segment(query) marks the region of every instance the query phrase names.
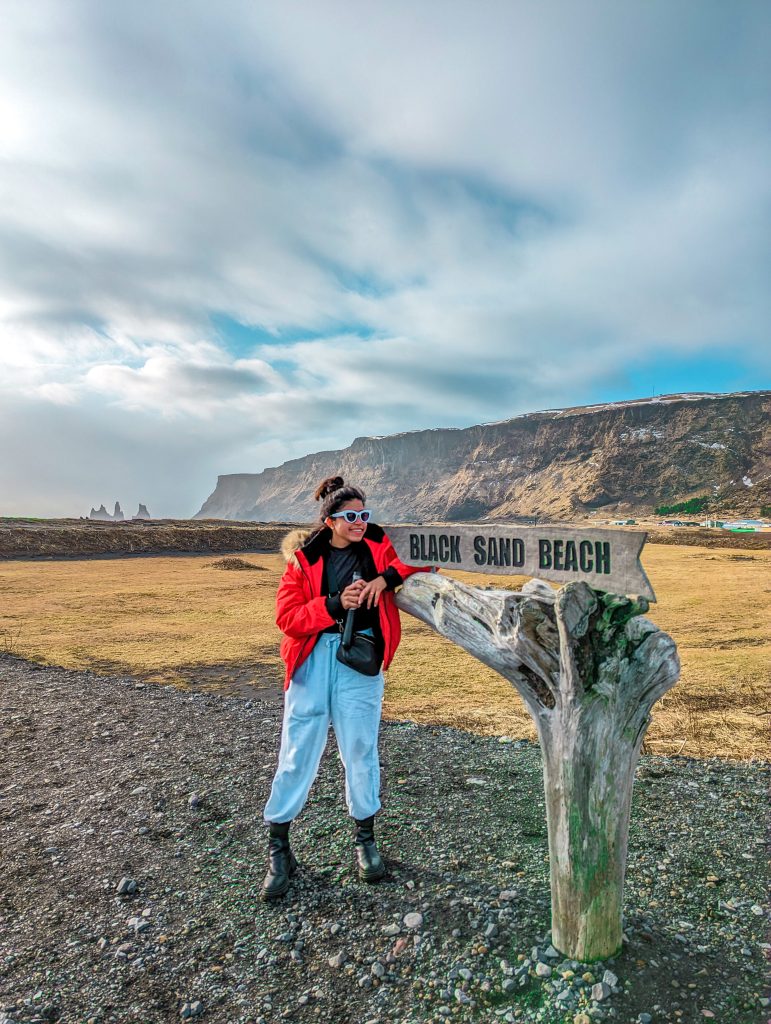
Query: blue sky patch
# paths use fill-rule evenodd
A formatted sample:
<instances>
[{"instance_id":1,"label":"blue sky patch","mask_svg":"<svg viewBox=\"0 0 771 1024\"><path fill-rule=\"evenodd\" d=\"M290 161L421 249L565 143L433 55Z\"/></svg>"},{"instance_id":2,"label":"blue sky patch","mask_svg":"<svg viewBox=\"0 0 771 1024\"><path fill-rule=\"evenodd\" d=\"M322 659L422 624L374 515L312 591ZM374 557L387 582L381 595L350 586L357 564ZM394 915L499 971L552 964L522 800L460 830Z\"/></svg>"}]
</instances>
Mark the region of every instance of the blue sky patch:
<instances>
[{"instance_id":1,"label":"blue sky patch","mask_svg":"<svg viewBox=\"0 0 771 1024\"><path fill-rule=\"evenodd\" d=\"M587 403L631 400L687 392L727 393L771 388L771 376L746 362L736 353L727 349L671 358L664 356L644 365L629 368L585 399Z\"/></svg>"},{"instance_id":2,"label":"blue sky patch","mask_svg":"<svg viewBox=\"0 0 771 1024\"><path fill-rule=\"evenodd\" d=\"M358 323L338 323L326 324L323 328L315 329L293 325L285 325L275 332L256 325L245 324L223 313L215 313L210 316L210 320L221 342L235 358L248 358L259 346L282 345L305 341L312 341L339 335L355 335L367 340L374 336L374 330L366 324Z\"/></svg>"}]
</instances>

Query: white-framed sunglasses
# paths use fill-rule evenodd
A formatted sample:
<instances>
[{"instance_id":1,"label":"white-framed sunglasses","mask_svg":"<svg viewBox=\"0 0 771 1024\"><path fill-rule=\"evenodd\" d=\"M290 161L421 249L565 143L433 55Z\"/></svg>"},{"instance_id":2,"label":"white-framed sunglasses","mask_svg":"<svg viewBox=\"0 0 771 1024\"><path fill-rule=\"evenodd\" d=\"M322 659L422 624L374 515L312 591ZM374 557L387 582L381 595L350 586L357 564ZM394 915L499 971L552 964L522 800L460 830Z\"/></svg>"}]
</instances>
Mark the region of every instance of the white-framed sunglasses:
<instances>
[{"instance_id":1,"label":"white-framed sunglasses","mask_svg":"<svg viewBox=\"0 0 771 1024\"><path fill-rule=\"evenodd\" d=\"M371 511L367 509L361 510L347 510L341 511L331 514L330 518L344 518L347 523L352 524L358 521L364 523L368 522L371 516Z\"/></svg>"}]
</instances>

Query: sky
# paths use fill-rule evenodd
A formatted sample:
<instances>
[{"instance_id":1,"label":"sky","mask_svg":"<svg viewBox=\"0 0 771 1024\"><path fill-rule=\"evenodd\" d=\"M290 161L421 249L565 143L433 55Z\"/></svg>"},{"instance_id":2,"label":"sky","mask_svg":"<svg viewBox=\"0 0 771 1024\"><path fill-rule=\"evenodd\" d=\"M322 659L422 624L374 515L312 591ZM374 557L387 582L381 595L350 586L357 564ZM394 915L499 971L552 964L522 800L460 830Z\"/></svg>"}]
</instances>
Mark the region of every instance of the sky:
<instances>
[{"instance_id":1,"label":"sky","mask_svg":"<svg viewBox=\"0 0 771 1024\"><path fill-rule=\"evenodd\" d=\"M0 515L77 516L117 500L130 516L143 501L155 517L194 515L222 473L255 472L308 453L345 447L357 436L493 421L531 411L685 391L737 391L771 387L769 327L771 142L769 130L771 7L765 0L591 0L426 0L250 2L54 0L0 3Z\"/></svg>"}]
</instances>

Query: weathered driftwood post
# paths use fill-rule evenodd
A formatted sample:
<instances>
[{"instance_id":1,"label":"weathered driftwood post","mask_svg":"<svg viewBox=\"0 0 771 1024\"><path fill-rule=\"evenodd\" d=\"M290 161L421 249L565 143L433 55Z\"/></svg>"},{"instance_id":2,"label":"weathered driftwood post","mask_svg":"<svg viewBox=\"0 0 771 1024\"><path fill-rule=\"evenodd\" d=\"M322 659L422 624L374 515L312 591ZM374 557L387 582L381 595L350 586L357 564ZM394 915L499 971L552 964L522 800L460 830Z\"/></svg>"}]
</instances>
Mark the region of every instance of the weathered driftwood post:
<instances>
[{"instance_id":1,"label":"weathered driftwood post","mask_svg":"<svg viewBox=\"0 0 771 1024\"><path fill-rule=\"evenodd\" d=\"M679 663L673 640L641 615L649 608L646 598L631 599L592 589L585 581L570 582L557 592L536 578L519 592L478 589L438 574L409 577L397 597L397 604L507 678L518 691L536 724L542 751L551 873L552 943L565 955L583 962L609 957L620 949L622 938L621 914L632 788L638 755L654 702L678 681ZM452 560L458 568L469 568L461 555L473 527L442 527L458 538L443 548L459 555ZM485 564L484 572L513 572L504 565ZM401 556L407 555L405 535L394 539ZM389 535L409 533L417 528L389 528ZM590 531L573 531L578 546ZM526 546L524 559L513 571L526 572ZM640 589L652 593L643 572ZM485 534L485 551L489 553L491 537ZM415 552L413 540L413 561L427 561ZM612 562L609 556L607 575L612 578ZM623 535L619 549L631 535ZM496 559L502 549L496 541ZM553 568L543 573L554 578Z\"/></svg>"}]
</instances>

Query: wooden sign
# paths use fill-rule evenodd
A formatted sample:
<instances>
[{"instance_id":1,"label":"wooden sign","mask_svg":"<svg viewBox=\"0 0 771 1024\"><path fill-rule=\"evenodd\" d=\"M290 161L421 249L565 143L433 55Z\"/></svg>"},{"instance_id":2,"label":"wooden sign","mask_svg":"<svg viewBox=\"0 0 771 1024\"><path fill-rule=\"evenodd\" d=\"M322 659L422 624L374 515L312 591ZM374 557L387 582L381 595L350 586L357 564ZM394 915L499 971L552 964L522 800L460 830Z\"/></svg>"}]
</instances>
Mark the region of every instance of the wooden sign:
<instances>
[{"instance_id":1,"label":"wooden sign","mask_svg":"<svg viewBox=\"0 0 771 1024\"><path fill-rule=\"evenodd\" d=\"M594 589L622 595L638 595L655 602L655 595L639 559L647 534L643 532L562 526L526 527L499 525L471 525L445 524L428 526L387 526L386 531L400 559L407 564L418 566L435 566L491 574L522 575L550 580L564 585L572 580L582 580Z\"/></svg>"}]
</instances>

